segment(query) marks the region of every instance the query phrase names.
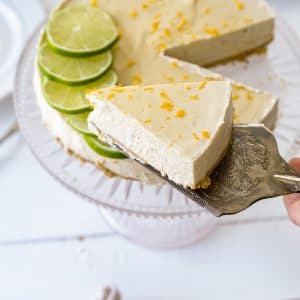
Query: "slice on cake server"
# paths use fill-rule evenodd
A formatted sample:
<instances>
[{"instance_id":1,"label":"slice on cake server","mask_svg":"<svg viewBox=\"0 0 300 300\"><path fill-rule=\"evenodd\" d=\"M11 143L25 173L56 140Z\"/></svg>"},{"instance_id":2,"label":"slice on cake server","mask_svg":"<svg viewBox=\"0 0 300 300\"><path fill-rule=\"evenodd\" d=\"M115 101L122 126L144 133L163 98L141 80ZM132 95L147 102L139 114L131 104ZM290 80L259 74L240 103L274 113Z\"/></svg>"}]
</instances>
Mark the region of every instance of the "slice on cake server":
<instances>
[{"instance_id":1,"label":"slice on cake server","mask_svg":"<svg viewBox=\"0 0 300 300\"><path fill-rule=\"evenodd\" d=\"M216 216L239 213L260 200L282 195L300 192L300 179L279 154L276 140L272 133L262 125L235 125L232 129L232 107L230 99L230 84L225 81L211 81L213 82L167 85L159 85L139 87L112 88L94 92L88 96L95 106L95 111L89 116L89 124L92 130L101 138L117 146L155 173L163 178L178 190L197 203L211 211ZM211 171L211 185L206 180Z\"/></svg>"},{"instance_id":2,"label":"slice on cake server","mask_svg":"<svg viewBox=\"0 0 300 300\"><path fill-rule=\"evenodd\" d=\"M153 85L145 86L113 87L92 92L87 96L94 106L94 110L89 117L89 126L101 139L111 144L116 145L131 157L154 168L172 181L181 186L195 189L200 187L204 188L209 185L209 175L225 154L231 139L231 135L233 120L233 108L231 100L231 85L229 81L208 81L204 82Z\"/></svg>"}]
</instances>

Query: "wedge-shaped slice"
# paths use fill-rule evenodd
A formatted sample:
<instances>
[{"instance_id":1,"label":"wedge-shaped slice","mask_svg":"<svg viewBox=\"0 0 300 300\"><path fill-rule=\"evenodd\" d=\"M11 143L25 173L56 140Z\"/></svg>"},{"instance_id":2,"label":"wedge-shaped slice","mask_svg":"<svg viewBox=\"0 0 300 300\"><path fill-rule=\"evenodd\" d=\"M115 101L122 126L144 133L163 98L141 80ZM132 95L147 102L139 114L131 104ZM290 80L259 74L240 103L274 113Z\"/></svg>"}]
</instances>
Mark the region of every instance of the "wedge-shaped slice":
<instances>
[{"instance_id":1,"label":"wedge-shaped slice","mask_svg":"<svg viewBox=\"0 0 300 300\"><path fill-rule=\"evenodd\" d=\"M225 153L230 141L233 119L233 108L231 100L231 85L229 81L210 81L206 82L187 83L140 86L117 87L95 91L89 94L88 99L94 104L94 112L90 114L88 121L91 130L110 144L116 144L132 157L152 166L173 181L185 187L197 188L207 186L207 180L210 173L216 166Z\"/></svg>"}]
</instances>

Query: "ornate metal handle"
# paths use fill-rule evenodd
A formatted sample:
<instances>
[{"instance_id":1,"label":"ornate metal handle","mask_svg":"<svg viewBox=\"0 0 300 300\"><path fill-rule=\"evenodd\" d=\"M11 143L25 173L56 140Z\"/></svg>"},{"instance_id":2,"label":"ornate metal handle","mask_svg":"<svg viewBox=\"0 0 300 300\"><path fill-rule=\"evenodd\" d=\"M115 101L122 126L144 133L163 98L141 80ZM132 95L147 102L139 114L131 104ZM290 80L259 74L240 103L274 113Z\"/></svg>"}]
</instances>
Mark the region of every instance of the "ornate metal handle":
<instances>
[{"instance_id":1,"label":"ornate metal handle","mask_svg":"<svg viewBox=\"0 0 300 300\"><path fill-rule=\"evenodd\" d=\"M291 175L275 175L272 177L288 185L293 189L295 193L300 193L300 177Z\"/></svg>"}]
</instances>

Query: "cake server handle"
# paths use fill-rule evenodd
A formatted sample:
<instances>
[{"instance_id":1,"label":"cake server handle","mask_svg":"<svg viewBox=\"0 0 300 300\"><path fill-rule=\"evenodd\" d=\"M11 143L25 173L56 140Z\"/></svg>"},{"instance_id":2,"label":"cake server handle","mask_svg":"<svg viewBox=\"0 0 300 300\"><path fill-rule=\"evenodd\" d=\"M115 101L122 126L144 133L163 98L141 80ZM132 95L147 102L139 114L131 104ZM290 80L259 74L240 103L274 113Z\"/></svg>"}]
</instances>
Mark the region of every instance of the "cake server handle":
<instances>
[{"instance_id":1,"label":"cake server handle","mask_svg":"<svg viewBox=\"0 0 300 300\"><path fill-rule=\"evenodd\" d=\"M279 181L283 183L288 185L291 190L295 193L300 193L300 178L299 176L287 175L281 175L275 174L277 175L273 175L273 177L274 179Z\"/></svg>"}]
</instances>

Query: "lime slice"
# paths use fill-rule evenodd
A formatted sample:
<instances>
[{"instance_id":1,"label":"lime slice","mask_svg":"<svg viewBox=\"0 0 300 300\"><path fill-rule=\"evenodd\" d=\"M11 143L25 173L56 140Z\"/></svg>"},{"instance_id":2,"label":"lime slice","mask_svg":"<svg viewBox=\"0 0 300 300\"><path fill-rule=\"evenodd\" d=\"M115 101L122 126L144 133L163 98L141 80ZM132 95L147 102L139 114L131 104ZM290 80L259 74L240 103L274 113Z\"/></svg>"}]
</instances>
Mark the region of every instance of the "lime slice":
<instances>
[{"instance_id":1,"label":"lime slice","mask_svg":"<svg viewBox=\"0 0 300 300\"><path fill-rule=\"evenodd\" d=\"M96 137L95 137L84 135L85 142L98 154L104 157L106 157L116 159L125 159L127 158L124 154L119 151L115 149L111 146L107 144L102 142Z\"/></svg>"},{"instance_id":2,"label":"lime slice","mask_svg":"<svg viewBox=\"0 0 300 300\"><path fill-rule=\"evenodd\" d=\"M74 57L61 55L55 52L49 47L45 38L44 37L41 43L38 56L38 61L41 68L44 73L49 77L62 83L70 85L78 85L88 83L96 79L101 77L110 67L112 63L112 55L110 49L97 55L86 57Z\"/></svg>"},{"instance_id":3,"label":"lime slice","mask_svg":"<svg viewBox=\"0 0 300 300\"><path fill-rule=\"evenodd\" d=\"M87 119L90 113L91 112L86 112L86 113L71 115L66 115L66 120L69 125L78 132L85 135L96 137L96 135L91 132L88 127L88 124Z\"/></svg>"},{"instance_id":4,"label":"lime slice","mask_svg":"<svg viewBox=\"0 0 300 300\"><path fill-rule=\"evenodd\" d=\"M128 158L120 152L109 145L105 143L98 140L97 136L90 131L88 127L87 119L89 115L90 111L85 113L73 115L64 115L64 117L68 124L74 129L78 132L82 134L87 144L98 154L105 157L116 159L121 159Z\"/></svg>"},{"instance_id":5,"label":"lime slice","mask_svg":"<svg viewBox=\"0 0 300 300\"><path fill-rule=\"evenodd\" d=\"M98 53L111 46L118 39L118 33L117 29L109 15L98 7L96 7L86 4L73 3L55 11L51 15L48 23L46 29L47 38L50 45L59 52L67 55L76 56L85 56Z\"/></svg>"},{"instance_id":6,"label":"lime slice","mask_svg":"<svg viewBox=\"0 0 300 300\"><path fill-rule=\"evenodd\" d=\"M103 88L115 85L117 81L117 76L114 71L110 70L101 77L101 78L88 84L83 85L79 86L68 86L50 79L44 75L42 78L42 88L44 96L50 106L59 111L65 113L70 114L74 114L86 112L92 110L89 101L85 98L86 92L90 89L99 88Z\"/></svg>"}]
</instances>

